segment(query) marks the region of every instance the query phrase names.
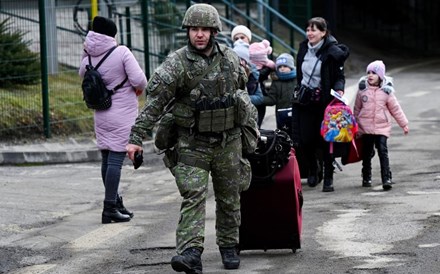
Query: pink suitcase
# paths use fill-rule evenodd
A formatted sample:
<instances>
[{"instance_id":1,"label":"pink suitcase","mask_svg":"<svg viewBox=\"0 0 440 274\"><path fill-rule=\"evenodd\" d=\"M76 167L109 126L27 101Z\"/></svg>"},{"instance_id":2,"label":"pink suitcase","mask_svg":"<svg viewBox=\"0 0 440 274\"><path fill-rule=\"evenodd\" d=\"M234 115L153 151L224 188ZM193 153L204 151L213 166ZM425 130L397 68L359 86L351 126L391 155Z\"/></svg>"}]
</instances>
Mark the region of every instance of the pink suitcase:
<instances>
[{"instance_id":1,"label":"pink suitcase","mask_svg":"<svg viewBox=\"0 0 440 274\"><path fill-rule=\"evenodd\" d=\"M241 215L240 238L238 247L238 251L249 250L290 249L294 252L301 247L302 211L301 212L303 202L302 189L298 163L295 154L295 150L291 148L291 153L288 163L275 173L273 177L263 182L253 180L249 189L241 193Z\"/></svg>"}]
</instances>

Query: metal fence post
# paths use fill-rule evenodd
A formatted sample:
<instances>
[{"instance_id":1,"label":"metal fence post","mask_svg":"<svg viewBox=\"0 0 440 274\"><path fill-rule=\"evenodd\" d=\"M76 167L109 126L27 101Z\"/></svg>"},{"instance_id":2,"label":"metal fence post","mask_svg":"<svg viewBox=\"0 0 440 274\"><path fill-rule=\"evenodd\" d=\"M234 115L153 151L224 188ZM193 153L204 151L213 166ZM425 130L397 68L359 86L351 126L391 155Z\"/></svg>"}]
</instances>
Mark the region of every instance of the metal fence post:
<instances>
[{"instance_id":1,"label":"metal fence post","mask_svg":"<svg viewBox=\"0 0 440 274\"><path fill-rule=\"evenodd\" d=\"M45 8L47 12L45 12L45 20L47 20L45 23L46 33L46 37L45 37L47 49L47 58L48 73L53 75L59 72L58 63L58 55L57 32L56 27L57 25L55 0L45 0Z\"/></svg>"},{"instance_id":2,"label":"metal fence post","mask_svg":"<svg viewBox=\"0 0 440 274\"><path fill-rule=\"evenodd\" d=\"M149 60L150 60L149 44L149 40L148 13L148 0L141 0L141 5L142 23L143 27L144 43L144 55L145 73L148 79L149 77L150 79L150 64Z\"/></svg>"},{"instance_id":3,"label":"metal fence post","mask_svg":"<svg viewBox=\"0 0 440 274\"><path fill-rule=\"evenodd\" d=\"M44 133L47 138L51 137L50 125L49 106L49 98L48 79L47 56L46 22L45 9L45 0L39 0L39 18L40 24L39 28L40 32L40 48L41 70L41 74L42 82L41 80L42 90L42 103L43 119Z\"/></svg>"}]
</instances>

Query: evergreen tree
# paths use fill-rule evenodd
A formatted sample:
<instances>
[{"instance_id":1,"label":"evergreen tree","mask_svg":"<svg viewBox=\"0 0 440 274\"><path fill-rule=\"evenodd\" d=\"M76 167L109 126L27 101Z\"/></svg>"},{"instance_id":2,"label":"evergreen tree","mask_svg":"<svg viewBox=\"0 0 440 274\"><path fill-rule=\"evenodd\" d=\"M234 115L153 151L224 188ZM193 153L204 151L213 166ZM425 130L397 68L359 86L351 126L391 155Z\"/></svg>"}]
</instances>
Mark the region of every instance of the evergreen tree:
<instances>
[{"instance_id":1,"label":"evergreen tree","mask_svg":"<svg viewBox=\"0 0 440 274\"><path fill-rule=\"evenodd\" d=\"M39 55L31 51L28 47L31 42L23 39L25 32L17 30L12 32L11 27L11 23L8 18L0 22L0 87L9 87L20 84L25 84L25 85L38 83L41 77L40 72Z\"/></svg>"}]
</instances>

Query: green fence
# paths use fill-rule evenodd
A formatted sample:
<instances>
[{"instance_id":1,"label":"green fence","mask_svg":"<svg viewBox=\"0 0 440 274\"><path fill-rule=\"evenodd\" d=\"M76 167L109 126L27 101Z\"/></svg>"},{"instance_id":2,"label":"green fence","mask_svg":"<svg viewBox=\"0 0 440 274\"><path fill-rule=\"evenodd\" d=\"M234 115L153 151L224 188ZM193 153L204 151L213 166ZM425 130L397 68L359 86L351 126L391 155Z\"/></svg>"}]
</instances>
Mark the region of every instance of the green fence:
<instances>
[{"instance_id":1,"label":"green fence","mask_svg":"<svg viewBox=\"0 0 440 274\"><path fill-rule=\"evenodd\" d=\"M30 51L38 54L37 62L41 64L38 83L29 85L17 84L0 86L0 139L19 139L25 136L45 136L69 134L93 131L93 112L85 107L80 87L81 81L77 73L83 48L84 39L90 25L90 0L61 1L49 0L23 0L0 0L0 23L7 19L7 27L4 32L0 34L4 38L11 34L20 33L23 41ZM111 17L117 23L118 29L117 40L131 49L141 66L147 74L154 69L168 52L178 46L177 42L172 46L172 39L166 40L167 36L175 37L174 28L180 30L177 26L153 24L154 17L154 6L152 1L124 1L99 1L99 15ZM18 62L25 65L30 63L28 59L18 60L16 56L2 55L0 64L10 64L14 62ZM17 75L13 73L3 72L0 79L14 81L14 77L29 77L26 75ZM0 39L0 52L11 50L11 46L6 44L6 39ZM149 19L148 27L144 28L141 4L144 4L146 13L144 17ZM144 46L146 39L144 34L148 36L149 48L146 52ZM164 3L173 3L168 0Z\"/></svg>"},{"instance_id":2,"label":"green fence","mask_svg":"<svg viewBox=\"0 0 440 274\"><path fill-rule=\"evenodd\" d=\"M2 85L2 81L30 77L24 73L17 73L15 69L5 72L0 69L0 140L19 140L23 137L50 137L54 135L80 134L84 133L89 134L93 132L93 112L86 108L82 99L81 82L78 72L85 37L90 26L91 9L89 0L0 0L0 22L8 21L8 29L0 34L0 65L15 63L21 63L24 68L32 68L31 61L40 63L37 83L27 84ZM172 1L158 0L99 0L99 15L113 18L118 27L117 41L131 49L148 78L169 52L186 44L186 32L180 28L181 20L186 9L192 2L187 0ZM273 17L267 17L270 11L264 7L262 1L243 0L238 2L221 0L212 2L219 11L223 22L223 31L218 37L219 42L230 45L230 31L237 23L246 24L255 32L254 42L266 38L274 42L274 50L280 52L291 52L298 39L302 39L302 32L293 39L291 25L273 27L274 22L281 22ZM35 60L4 54L10 47L4 38L14 33L20 33L22 41L30 51L36 55ZM279 34L272 34L281 30Z\"/></svg>"}]
</instances>

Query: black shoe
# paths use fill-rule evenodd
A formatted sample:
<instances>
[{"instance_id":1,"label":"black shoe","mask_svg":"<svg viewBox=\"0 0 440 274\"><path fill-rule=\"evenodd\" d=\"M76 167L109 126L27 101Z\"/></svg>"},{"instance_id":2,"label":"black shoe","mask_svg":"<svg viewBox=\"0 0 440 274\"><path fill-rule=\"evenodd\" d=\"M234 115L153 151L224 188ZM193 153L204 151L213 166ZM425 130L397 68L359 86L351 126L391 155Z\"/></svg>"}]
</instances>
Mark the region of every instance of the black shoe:
<instances>
[{"instance_id":1,"label":"black shoe","mask_svg":"<svg viewBox=\"0 0 440 274\"><path fill-rule=\"evenodd\" d=\"M319 183L321 181L319 181L317 176L309 176L307 179L307 183L309 187L316 187Z\"/></svg>"},{"instance_id":2,"label":"black shoe","mask_svg":"<svg viewBox=\"0 0 440 274\"><path fill-rule=\"evenodd\" d=\"M333 192L334 190L333 183L333 179L324 179L323 192Z\"/></svg>"},{"instance_id":3,"label":"black shoe","mask_svg":"<svg viewBox=\"0 0 440 274\"><path fill-rule=\"evenodd\" d=\"M389 180L384 181L383 184L383 189L386 190L390 190L392 188L392 184L394 184L390 181L392 180L387 179Z\"/></svg>"},{"instance_id":4,"label":"black shoe","mask_svg":"<svg viewBox=\"0 0 440 274\"><path fill-rule=\"evenodd\" d=\"M362 187L371 187L372 185L372 181L370 180L363 180L362 183Z\"/></svg>"},{"instance_id":5,"label":"black shoe","mask_svg":"<svg viewBox=\"0 0 440 274\"><path fill-rule=\"evenodd\" d=\"M196 248L188 248L179 255L174 256L171 260L171 265L173 269L177 272L182 272L196 274L201 274L202 272L202 267L201 256L202 252L200 249Z\"/></svg>"},{"instance_id":6,"label":"black shoe","mask_svg":"<svg viewBox=\"0 0 440 274\"><path fill-rule=\"evenodd\" d=\"M127 222L131 219L129 215L122 214L117 208L115 204L107 202L104 202L104 208L102 214L102 222L103 224L107 224L112 222Z\"/></svg>"},{"instance_id":7,"label":"black shoe","mask_svg":"<svg viewBox=\"0 0 440 274\"><path fill-rule=\"evenodd\" d=\"M235 247L221 247L219 248L221 255L223 264L225 269L238 269L240 264L240 259L237 253L237 251Z\"/></svg>"},{"instance_id":8,"label":"black shoe","mask_svg":"<svg viewBox=\"0 0 440 274\"><path fill-rule=\"evenodd\" d=\"M133 212L128 211L125 207L123 203L123 201L122 196L120 196L118 195L116 203L117 209L118 209L120 213L127 215L129 215L131 219L134 215Z\"/></svg>"}]
</instances>

